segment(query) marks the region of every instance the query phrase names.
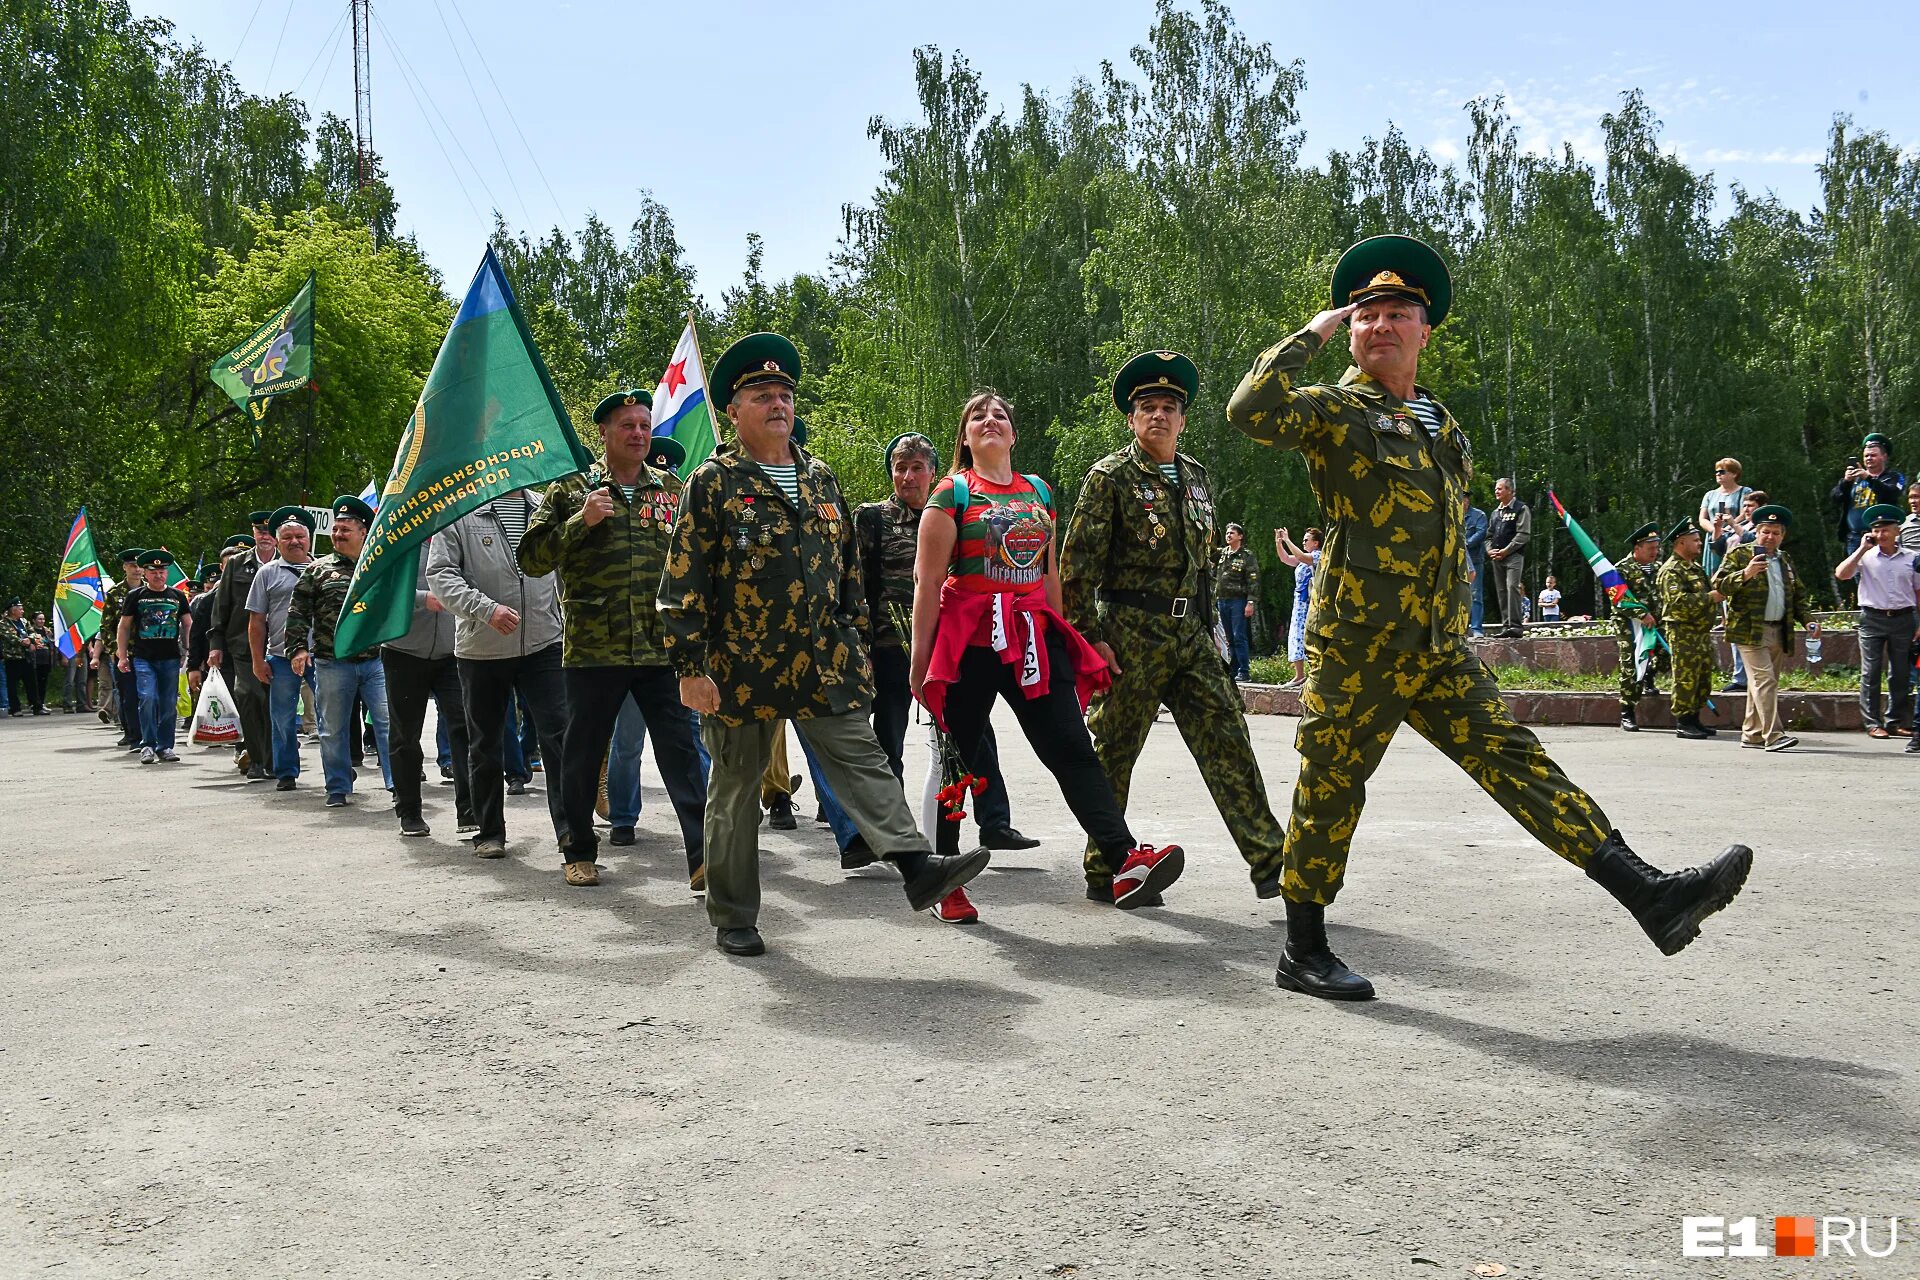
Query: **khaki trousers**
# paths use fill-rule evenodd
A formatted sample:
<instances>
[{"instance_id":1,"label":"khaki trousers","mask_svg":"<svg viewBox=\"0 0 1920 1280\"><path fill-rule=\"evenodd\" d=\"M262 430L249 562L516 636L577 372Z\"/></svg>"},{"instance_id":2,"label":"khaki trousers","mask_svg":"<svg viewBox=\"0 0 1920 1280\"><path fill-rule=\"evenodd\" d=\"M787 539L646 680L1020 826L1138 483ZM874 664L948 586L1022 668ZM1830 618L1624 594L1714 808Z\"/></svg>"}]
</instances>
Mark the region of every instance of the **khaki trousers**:
<instances>
[{"instance_id":1,"label":"khaki trousers","mask_svg":"<svg viewBox=\"0 0 1920 1280\"><path fill-rule=\"evenodd\" d=\"M712 760L705 813L704 838L708 916L715 928L755 927L760 904L758 833L761 819L759 800L762 777L785 722L769 720L729 727L712 715L703 717L702 734ZM909 852L931 853L865 713L793 719L792 726L813 750L830 788L868 845L883 857Z\"/></svg>"},{"instance_id":2,"label":"khaki trousers","mask_svg":"<svg viewBox=\"0 0 1920 1280\"><path fill-rule=\"evenodd\" d=\"M1786 644L1786 623L1762 623L1762 644L1737 646L1747 673L1746 707L1742 725L1742 742L1765 745L1783 736L1778 709L1778 679L1788 659Z\"/></svg>"}]
</instances>

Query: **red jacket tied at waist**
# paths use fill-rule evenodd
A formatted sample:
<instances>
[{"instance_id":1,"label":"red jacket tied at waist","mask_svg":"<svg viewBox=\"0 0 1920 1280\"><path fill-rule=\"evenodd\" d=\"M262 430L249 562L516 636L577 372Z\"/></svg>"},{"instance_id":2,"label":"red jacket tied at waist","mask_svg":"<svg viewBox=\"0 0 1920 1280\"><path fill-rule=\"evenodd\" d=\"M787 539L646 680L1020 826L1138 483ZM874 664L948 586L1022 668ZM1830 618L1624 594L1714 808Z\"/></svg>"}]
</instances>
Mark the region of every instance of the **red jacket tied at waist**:
<instances>
[{"instance_id":1,"label":"red jacket tied at waist","mask_svg":"<svg viewBox=\"0 0 1920 1280\"><path fill-rule=\"evenodd\" d=\"M1113 679L1104 659L1048 603L1044 590L987 593L960 589L950 579L942 588L937 628L922 699L943 731L945 727L944 706L948 688L958 679L961 660L968 649L976 644L993 650L1004 663L1020 667L1019 684L1028 699L1048 693L1051 676L1046 636L1050 629L1060 634L1071 657L1078 698L1083 712L1092 696L1109 688Z\"/></svg>"}]
</instances>

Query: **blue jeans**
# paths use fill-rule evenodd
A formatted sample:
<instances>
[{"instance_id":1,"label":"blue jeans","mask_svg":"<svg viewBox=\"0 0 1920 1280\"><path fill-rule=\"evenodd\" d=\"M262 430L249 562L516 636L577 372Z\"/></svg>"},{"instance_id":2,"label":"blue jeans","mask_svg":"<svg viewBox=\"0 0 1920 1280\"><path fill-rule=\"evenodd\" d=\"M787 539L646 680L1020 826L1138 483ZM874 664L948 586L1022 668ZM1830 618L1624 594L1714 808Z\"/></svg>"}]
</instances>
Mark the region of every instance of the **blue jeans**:
<instances>
[{"instance_id":1,"label":"blue jeans","mask_svg":"<svg viewBox=\"0 0 1920 1280\"><path fill-rule=\"evenodd\" d=\"M503 777L510 783L527 783L532 777L522 742L520 724L515 708L515 699L510 695L503 722L502 754L501 763Z\"/></svg>"},{"instance_id":2,"label":"blue jeans","mask_svg":"<svg viewBox=\"0 0 1920 1280\"><path fill-rule=\"evenodd\" d=\"M1228 639L1233 680L1246 683L1250 678L1250 621L1245 612L1247 600L1222 600L1217 605L1224 634Z\"/></svg>"},{"instance_id":3,"label":"blue jeans","mask_svg":"<svg viewBox=\"0 0 1920 1280\"><path fill-rule=\"evenodd\" d=\"M437 728L436 732L437 764L443 770L451 770L453 761L448 725L450 717L440 712L440 701L437 695L434 699Z\"/></svg>"},{"instance_id":4,"label":"blue jeans","mask_svg":"<svg viewBox=\"0 0 1920 1280\"><path fill-rule=\"evenodd\" d=\"M646 721L631 694L625 696L616 720L608 751L607 770L608 818L611 825L617 827L633 827L642 809L640 770L645 744Z\"/></svg>"},{"instance_id":5,"label":"blue jeans","mask_svg":"<svg viewBox=\"0 0 1920 1280\"><path fill-rule=\"evenodd\" d=\"M1483 630L1484 608L1484 586L1486 575L1485 562L1483 558L1473 566L1475 573L1472 588L1469 628L1470 635L1480 635Z\"/></svg>"},{"instance_id":6,"label":"blue jeans","mask_svg":"<svg viewBox=\"0 0 1920 1280\"><path fill-rule=\"evenodd\" d=\"M301 677L296 676L288 659L269 655L267 662L272 680L268 687L273 761L273 772L277 778L297 778L301 772L298 736L296 732ZM312 665L303 680L310 688L315 684Z\"/></svg>"},{"instance_id":7,"label":"blue jeans","mask_svg":"<svg viewBox=\"0 0 1920 1280\"><path fill-rule=\"evenodd\" d=\"M173 749L176 739L180 659L149 659L134 657L131 661L138 694L138 718L142 746L156 751Z\"/></svg>"},{"instance_id":8,"label":"blue jeans","mask_svg":"<svg viewBox=\"0 0 1920 1280\"><path fill-rule=\"evenodd\" d=\"M349 795L353 789L353 773L350 762L351 721L357 700L364 705L371 720L385 788L393 789L388 750L389 725L385 669L377 656L354 661L317 659L317 707L320 724L320 751L328 795Z\"/></svg>"},{"instance_id":9,"label":"blue jeans","mask_svg":"<svg viewBox=\"0 0 1920 1280\"><path fill-rule=\"evenodd\" d=\"M857 828L836 798L821 769L813 748L805 734L797 734L807 760L810 775L818 796L821 811L826 818L840 852L845 852L858 833Z\"/></svg>"}]
</instances>

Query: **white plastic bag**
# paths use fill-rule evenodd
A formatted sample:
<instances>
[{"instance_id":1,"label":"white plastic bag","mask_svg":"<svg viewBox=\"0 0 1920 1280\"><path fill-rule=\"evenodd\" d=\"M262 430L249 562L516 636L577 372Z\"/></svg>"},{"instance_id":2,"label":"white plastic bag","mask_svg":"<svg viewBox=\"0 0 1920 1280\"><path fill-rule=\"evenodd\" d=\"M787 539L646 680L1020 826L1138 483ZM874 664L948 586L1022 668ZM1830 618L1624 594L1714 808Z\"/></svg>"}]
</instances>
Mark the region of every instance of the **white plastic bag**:
<instances>
[{"instance_id":1,"label":"white plastic bag","mask_svg":"<svg viewBox=\"0 0 1920 1280\"><path fill-rule=\"evenodd\" d=\"M197 745L231 744L240 741L241 732L235 706L227 685L218 668L209 667L203 684L191 728L190 741Z\"/></svg>"}]
</instances>

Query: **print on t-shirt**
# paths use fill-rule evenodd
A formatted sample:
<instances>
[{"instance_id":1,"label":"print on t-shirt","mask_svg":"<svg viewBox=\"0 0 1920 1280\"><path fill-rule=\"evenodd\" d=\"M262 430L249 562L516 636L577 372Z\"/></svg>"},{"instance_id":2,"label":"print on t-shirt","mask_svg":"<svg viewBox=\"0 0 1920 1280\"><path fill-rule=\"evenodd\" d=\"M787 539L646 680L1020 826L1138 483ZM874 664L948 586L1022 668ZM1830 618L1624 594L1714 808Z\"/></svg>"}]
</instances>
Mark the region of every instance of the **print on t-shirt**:
<instances>
[{"instance_id":1,"label":"print on t-shirt","mask_svg":"<svg viewBox=\"0 0 1920 1280\"><path fill-rule=\"evenodd\" d=\"M951 574L967 589L993 591L1030 589L1043 580L1047 566L1047 554L1054 535L1054 516L1043 498L1023 476L1016 476L1010 485L999 485L966 471L967 510L957 515L958 537ZM955 503L952 479L942 481L933 496L932 505L951 512Z\"/></svg>"}]
</instances>

